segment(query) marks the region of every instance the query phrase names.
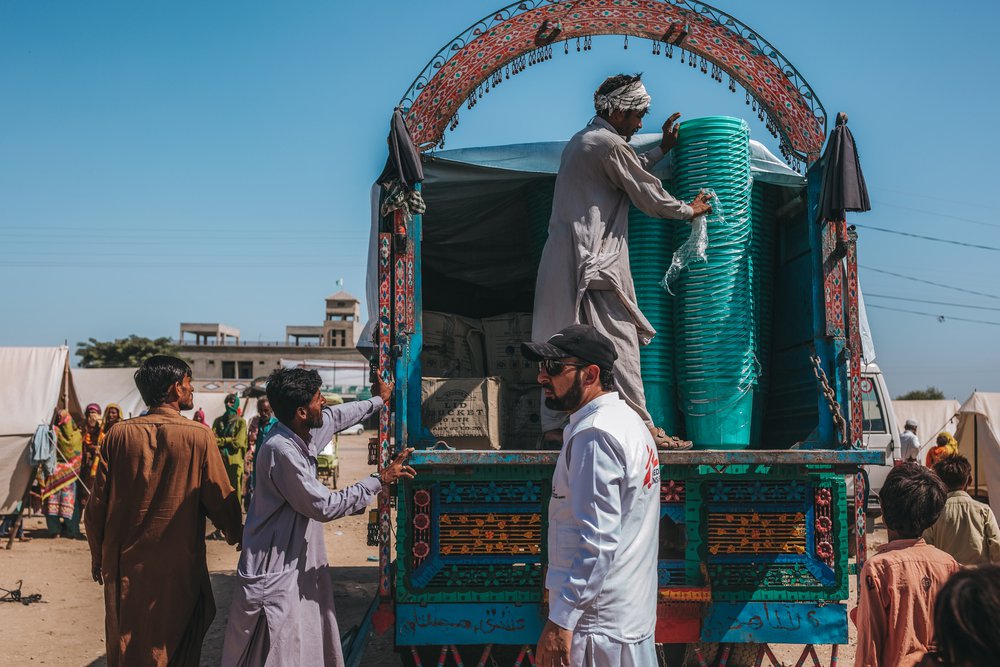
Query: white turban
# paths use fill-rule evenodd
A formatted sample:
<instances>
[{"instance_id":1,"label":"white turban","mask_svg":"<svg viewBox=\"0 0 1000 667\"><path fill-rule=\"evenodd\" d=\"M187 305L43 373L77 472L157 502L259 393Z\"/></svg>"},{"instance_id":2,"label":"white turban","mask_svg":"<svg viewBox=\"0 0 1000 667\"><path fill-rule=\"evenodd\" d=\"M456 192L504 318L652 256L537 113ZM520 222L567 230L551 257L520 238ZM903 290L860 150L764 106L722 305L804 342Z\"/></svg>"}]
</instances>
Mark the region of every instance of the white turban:
<instances>
[{"instance_id":1,"label":"white turban","mask_svg":"<svg viewBox=\"0 0 1000 667\"><path fill-rule=\"evenodd\" d=\"M609 114L616 110L627 111L643 111L650 105L651 99L641 81L637 80L614 90L607 94L594 93L594 104L596 112Z\"/></svg>"}]
</instances>

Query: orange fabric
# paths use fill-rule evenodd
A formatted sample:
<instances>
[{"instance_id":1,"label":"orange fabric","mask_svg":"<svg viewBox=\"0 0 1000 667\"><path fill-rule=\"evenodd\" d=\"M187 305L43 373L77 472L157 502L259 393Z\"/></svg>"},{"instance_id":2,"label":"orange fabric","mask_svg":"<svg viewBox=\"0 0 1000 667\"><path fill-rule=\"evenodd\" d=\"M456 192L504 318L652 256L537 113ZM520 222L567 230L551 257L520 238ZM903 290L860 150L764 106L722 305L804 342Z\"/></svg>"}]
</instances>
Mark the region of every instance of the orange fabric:
<instances>
[{"instance_id":1,"label":"orange fabric","mask_svg":"<svg viewBox=\"0 0 1000 667\"><path fill-rule=\"evenodd\" d=\"M958 447L950 444L943 446L935 446L930 449L926 457L926 467L932 467L938 462L948 456L954 455L958 453Z\"/></svg>"},{"instance_id":2,"label":"orange fabric","mask_svg":"<svg viewBox=\"0 0 1000 667\"><path fill-rule=\"evenodd\" d=\"M919 539L905 539L893 541L878 548L876 553L863 567L860 579L859 602L856 616L858 638L855 667L915 667L930 648L933 632L933 609L936 595L947 579L960 568L953 557Z\"/></svg>"},{"instance_id":3,"label":"orange fabric","mask_svg":"<svg viewBox=\"0 0 1000 667\"><path fill-rule=\"evenodd\" d=\"M958 450L959 446L957 441L948 431L943 431L938 436L938 440L944 438L948 441L943 445L936 445L928 451L925 462L927 467L932 467L945 457L958 454Z\"/></svg>"}]
</instances>

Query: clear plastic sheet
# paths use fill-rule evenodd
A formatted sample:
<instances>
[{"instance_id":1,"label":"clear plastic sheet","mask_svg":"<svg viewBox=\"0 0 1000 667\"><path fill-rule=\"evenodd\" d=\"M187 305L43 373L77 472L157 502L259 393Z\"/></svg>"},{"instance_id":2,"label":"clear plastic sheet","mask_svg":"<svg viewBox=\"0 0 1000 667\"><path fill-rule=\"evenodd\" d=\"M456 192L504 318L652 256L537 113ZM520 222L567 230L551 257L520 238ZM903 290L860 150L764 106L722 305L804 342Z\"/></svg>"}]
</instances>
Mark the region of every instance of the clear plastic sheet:
<instances>
[{"instance_id":1,"label":"clear plastic sheet","mask_svg":"<svg viewBox=\"0 0 1000 667\"><path fill-rule=\"evenodd\" d=\"M707 250L709 246L708 225L708 214L694 217L691 223L691 232L688 239L674 253L671 264L663 278L660 285L672 295L674 294L670 287L673 281L679 276L681 271L694 262L707 263ZM714 191L710 189L702 189L701 193L708 195L712 210L711 214L713 221L717 220L722 225L725 220L720 202Z\"/></svg>"}]
</instances>

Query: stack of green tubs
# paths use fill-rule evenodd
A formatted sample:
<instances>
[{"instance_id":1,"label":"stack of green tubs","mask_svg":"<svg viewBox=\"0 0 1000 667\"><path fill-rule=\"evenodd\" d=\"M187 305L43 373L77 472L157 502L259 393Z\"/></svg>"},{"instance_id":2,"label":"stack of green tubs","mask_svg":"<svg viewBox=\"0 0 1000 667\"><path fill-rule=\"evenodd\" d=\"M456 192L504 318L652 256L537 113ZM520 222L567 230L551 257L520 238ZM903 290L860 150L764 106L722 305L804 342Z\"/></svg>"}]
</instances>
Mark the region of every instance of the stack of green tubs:
<instances>
[{"instance_id":1,"label":"stack of green tubs","mask_svg":"<svg viewBox=\"0 0 1000 667\"><path fill-rule=\"evenodd\" d=\"M657 332L651 343L640 348L640 363L647 408L654 423L670 434L677 434L677 412L674 352L673 296L659 285L671 262L676 245L676 221L650 217L632 205L629 211L628 242L631 272L639 308ZM669 192L672 188L665 183Z\"/></svg>"},{"instance_id":2,"label":"stack of green tubs","mask_svg":"<svg viewBox=\"0 0 1000 667\"><path fill-rule=\"evenodd\" d=\"M773 322L772 297L776 224L777 194L773 186L761 183L754 183L751 196L752 239L751 247L755 329L755 351L760 370L754 393L752 432L752 444L760 444L770 380L771 332Z\"/></svg>"},{"instance_id":3,"label":"stack of green tubs","mask_svg":"<svg viewBox=\"0 0 1000 667\"><path fill-rule=\"evenodd\" d=\"M678 394L687 434L697 448L743 449L751 445L754 396L759 366L755 353L756 318L752 275L751 174L748 124L738 118L710 117L682 122L679 142L673 152L674 195L688 202L704 188L715 190L723 217L710 215L708 227L709 243L706 263L694 263L681 273L676 283L674 308ZM676 226L678 245L689 234L688 226Z\"/></svg>"}]
</instances>

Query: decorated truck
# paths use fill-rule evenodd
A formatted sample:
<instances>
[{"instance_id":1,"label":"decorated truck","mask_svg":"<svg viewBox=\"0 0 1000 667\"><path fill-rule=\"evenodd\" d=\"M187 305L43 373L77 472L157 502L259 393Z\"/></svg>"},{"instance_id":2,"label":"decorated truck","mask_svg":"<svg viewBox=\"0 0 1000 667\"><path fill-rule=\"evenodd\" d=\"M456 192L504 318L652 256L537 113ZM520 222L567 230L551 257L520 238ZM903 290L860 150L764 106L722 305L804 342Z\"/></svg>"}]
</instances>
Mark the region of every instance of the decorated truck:
<instances>
[{"instance_id":1,"label":"decorated truck","mask_svg":"<svg viewBox=\"0 0 1000 667\"><path fill-rule=\"evenodd\" d=\"M828 116L817 95L778 50L734 17L703 3L674 0L534 0L510 5L475 23L435 54L404 95L393 119L389 160L374 207L370 284L377 284L372 371L395 383L395 396L370 444L370 463L382 466L402 447L412 447L416 478L384 490L370 519L369 542L379 547L380 581L372 622L377 630L390 632L405 664L535 664L532 651L546 617L545 569L548 500L557 452L541 450L535 369L517 355L518 340L529 340L535 283L563 142L444 150L444 135L483 95L561 52L592 49L594 35L619 35L693 67L745 97L748 107L778 139L783 160L753 139L740 119L701 119L681 128L681 142L654 172L674 194L688 199L705 184L729 193L726 218L709 219L707 261L691 263L667 290L659 283L690 228L630 211L629 244L639 305L659 331L660 342L643 348L642 371L649 408L657 422L694 440L694 450L661 453L661 510L656 637L665 657L685 653L692 664L762 664L775 644L801 644L801 659L837 661L837 646L847 643L850 592L849 534L854 532L864 559L867 487L861 465L884 466L886 449L865 447L856 235L836 203L838 157L827 150ZM728 147L739 141L724 177L712 170L698 174L699 153L723 125ZM721 322L742 332L738 342L713 336ZM640 152L660 137L640 134L631 141ZM838 118L836 149L852 139ZM703 373L705 354L716 360L711 375Z\"/></svg>"}]
</instances>

